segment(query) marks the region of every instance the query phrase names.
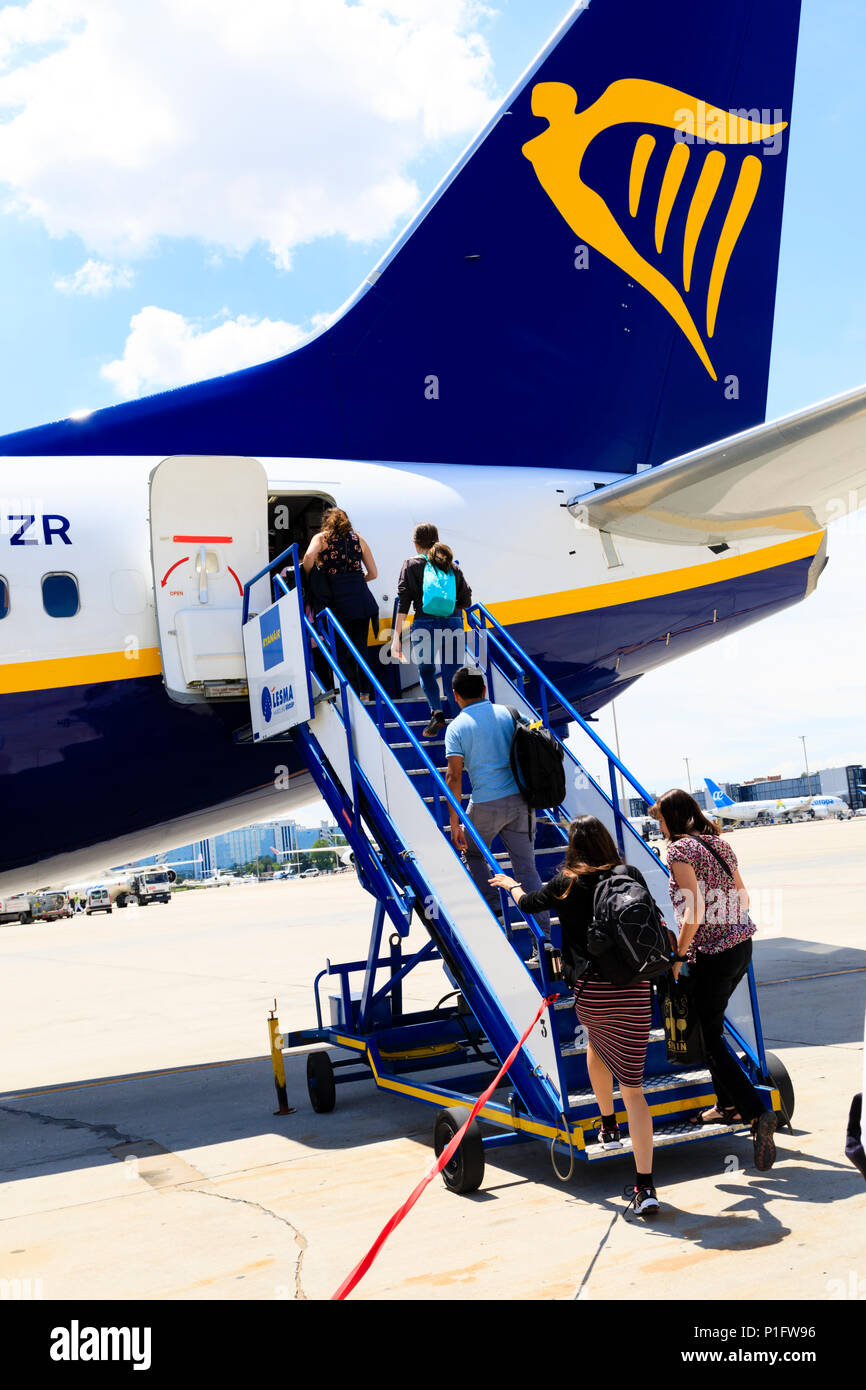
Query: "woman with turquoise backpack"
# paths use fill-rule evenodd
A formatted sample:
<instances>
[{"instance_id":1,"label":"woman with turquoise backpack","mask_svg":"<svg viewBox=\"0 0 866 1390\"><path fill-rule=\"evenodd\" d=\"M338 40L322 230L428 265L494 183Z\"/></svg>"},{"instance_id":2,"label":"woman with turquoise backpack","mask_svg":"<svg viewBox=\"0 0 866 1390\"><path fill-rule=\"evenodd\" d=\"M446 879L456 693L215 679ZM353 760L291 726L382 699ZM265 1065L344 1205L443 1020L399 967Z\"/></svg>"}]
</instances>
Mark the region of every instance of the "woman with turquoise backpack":
<instances>
[{"instance_id":1,"label":"woman with turquoise backpack","mask_svg":"<svg viewBox=\"0 0 866 1390\"><path fill-rule=\"evenodd\" d=\"M452 549L439 541L437 526L425 522L416 527L413 534L416 556L403 562L398 584L398 609L391 649L392 660L402 661L402 633L406 617L414 606L414 617L410 635L412 659L418 665L422 688L432 717L423 732L426 738L436 737L445 728L447 721L458 713L451 692L453 674L465 663L465 652L463 611L472 605L471 591L460 569L454 563ZM437 679L437 667L442 687L441 695Z\"/></svg>"}]
</instances>

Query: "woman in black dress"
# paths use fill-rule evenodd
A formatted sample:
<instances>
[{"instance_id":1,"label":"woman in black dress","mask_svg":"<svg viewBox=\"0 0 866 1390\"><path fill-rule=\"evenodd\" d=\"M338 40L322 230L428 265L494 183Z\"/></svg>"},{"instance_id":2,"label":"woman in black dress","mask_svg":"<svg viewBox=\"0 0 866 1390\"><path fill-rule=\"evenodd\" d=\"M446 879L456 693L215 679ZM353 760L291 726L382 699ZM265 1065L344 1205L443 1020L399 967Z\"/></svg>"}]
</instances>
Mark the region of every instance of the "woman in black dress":
<instances>
[{"instance_id":1,"label":"woman in black dress","mask_svg":"<svg viewBox=\"0 0 866 1390\"><path fill-rule=\"evenodd\" d=\"M331 507L322 516L322 528L311 540L302 561L306 576L316 571L316 588L322 598L316 609L329 607L362 657L366 656L369 621L378 613L378 606L368 586L379 575L367 541L354 530L346 513L341 508ZM365 700L373 697L370 685L352 656L338 644L338 659L350 684ZM322 671L316 662L317 673L322 679Z\"/></svg>"},{"instance_id":2,"label":"woman in black dress","mask_svg":"<svg viewBox=\"0 0 866 1390\"><path fill-rule=\"evenodd\" d=\"M613 1076L617 1078L627 1117L636 1167L636 1179L629 1195L635 1213L653 1217L660 1210L652 1174L653 1129L652 1118L642 1088L651 1021L651 984L648 979L632 986L616 986L599 974L590 963L586 934L593 917L593 894L602 877L616 866L646 886L638 868L624 864L620 852L603 823L594 816L581 816L571 823L564 867L538 891L526 894L519 884L507 875L496 875L490 883L509 892L521 912L534 914L542 910L558 913L561 923L563 975L574 988L577 1018L588 1034L587 1070L602 1117L598 1142L605 1148L621 1147L613 1094Z\"/></svg>"}]
</instances>

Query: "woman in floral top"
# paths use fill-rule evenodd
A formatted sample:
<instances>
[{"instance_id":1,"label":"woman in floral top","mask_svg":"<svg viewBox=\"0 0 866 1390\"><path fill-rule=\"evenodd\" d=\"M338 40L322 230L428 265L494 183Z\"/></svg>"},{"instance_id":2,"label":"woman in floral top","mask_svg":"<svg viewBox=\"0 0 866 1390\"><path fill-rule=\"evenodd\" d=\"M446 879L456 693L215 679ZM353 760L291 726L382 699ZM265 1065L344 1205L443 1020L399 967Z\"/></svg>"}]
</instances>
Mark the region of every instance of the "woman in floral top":
<instances>
[{"instance_id":1,"label":"woman in floral top","mask_svg":"<svg viewBox=\"0 0 866 1390\"><path fill-rule=\"evenodd\" d=\"M688 962L696 1008L701 1022L706 1057L716 1094L716 1105L701 1116L702 1123L750 1124L754 1141L756 1167L762 1171L771 1167L775 1159L774 1133L777 1121L724 1041L723 1028L727 1003L749 967L755 926L749 915L749 896L739 872L736 856L730 845L720 837L717 825L706 817L693 796L681 789L674 789L659 797L651 812L668 842L667 861L670 872L670 893L679 933L674 974L677 978L684 962Z\"/></svg>"}]
</instances>

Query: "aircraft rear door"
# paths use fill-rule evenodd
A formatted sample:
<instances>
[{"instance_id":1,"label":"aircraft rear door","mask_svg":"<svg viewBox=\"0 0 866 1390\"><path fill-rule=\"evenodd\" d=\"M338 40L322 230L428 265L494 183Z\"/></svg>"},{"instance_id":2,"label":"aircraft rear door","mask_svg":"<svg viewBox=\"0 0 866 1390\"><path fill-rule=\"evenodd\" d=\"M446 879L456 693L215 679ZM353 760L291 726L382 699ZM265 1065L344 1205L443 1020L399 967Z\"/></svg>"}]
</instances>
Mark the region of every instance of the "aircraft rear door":
<instances>
[{"instance_id":1,"label":"aircraft rear door","mask_svg":"<svg viewBox=\"0 0 866 1390\"><path fill-rule=\"evenodd\" d=\"M267 475L260 461L251 458L207 456L173 456L160 463L150 477L150 520L155 602L164 677L169 694L181 702L246 696L246 675L241 624L243 583L268 562L267 515ZM270 604L267 577L252 588L252 609Z\"/></svg>"}]
</instances>

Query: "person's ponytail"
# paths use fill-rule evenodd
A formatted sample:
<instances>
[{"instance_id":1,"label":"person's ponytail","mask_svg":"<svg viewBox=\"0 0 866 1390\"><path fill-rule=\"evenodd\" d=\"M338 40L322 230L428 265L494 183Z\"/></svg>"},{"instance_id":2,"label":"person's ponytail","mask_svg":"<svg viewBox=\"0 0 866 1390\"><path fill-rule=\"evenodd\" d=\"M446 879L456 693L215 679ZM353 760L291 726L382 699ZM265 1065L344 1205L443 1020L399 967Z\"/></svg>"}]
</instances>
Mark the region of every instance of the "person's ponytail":
<instances>
[{"instance_id":1,"label":"person's ponytail","mask_svg":"<svg viewBox=\"0 0 866 1390\"><path fill-rule=\"evenodd\" d=\"M449 573L453 566L453 553L450 547L443 543L436 541L427 552L427 557L434 566L441 571Z\"/></svg>"}]
</instances>

